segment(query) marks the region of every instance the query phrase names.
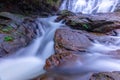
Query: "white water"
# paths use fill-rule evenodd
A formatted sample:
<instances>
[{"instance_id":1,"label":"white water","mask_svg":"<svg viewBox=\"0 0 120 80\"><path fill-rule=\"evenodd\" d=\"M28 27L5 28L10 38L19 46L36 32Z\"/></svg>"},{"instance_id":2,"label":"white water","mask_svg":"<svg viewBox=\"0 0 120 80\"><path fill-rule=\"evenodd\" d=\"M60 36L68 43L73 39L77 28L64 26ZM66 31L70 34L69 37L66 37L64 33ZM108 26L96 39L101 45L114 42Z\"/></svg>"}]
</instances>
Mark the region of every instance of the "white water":
<instances>
[{"instance_id":1,"label":"white water","mask_svg":"<svg viewBox=\"0 0 120 80\"><path fill-rule=\"evenodd\" d=\"M80 12L88 14L94 13L98 13L113 12L115 8L115 7L119 1L120 0L63 0L63 2L60 8L60 10L68 10L74 12Z\"/></svg>"},{"instance_id":2,"label":"white water","mask_svg":"<svg viewBox=\"0 0 120 80\"><path fill-rule=\"evenodd\" d=\"M25 48L23 48L17 52L13 55L7 58L3 59L1 59L0 66L0 80L26 80L31 79L39 75L44 73L43 67L45 63L45 61L48 57L54 53L54 44L53 39L55 30L61 26L59 25L63 25L62 24L53 22L56 17L52 17L48 18L41 18L36 21L38 24L38 36L32 43L32 44Z\"/></svg>"},{"instance_id":3,"label":"white water","mask_svg":"<svg viewBox=\"0 0 120 80\"><path fill-rule=\"evenodd\" d=\"M52 17L48 18L41 18L36 21L37 24L38 22L38 36L30 45L25 48L23 48L18 51L13 55L3 59L1 59L0 66L0 80L27 80L32 79L32 78L44 73L45 72L43 68L44 64L45 66L45 61L48 57L54 53L54 43L53 39L55 30L61 26L63 24L53 22L55 18L56 17ZM85 60L83 63L79 61L78 61L76 65L79 66L80 72L87 72L106 71L112 71L116 70L120 71L120 61L116 59L111 58L110 56L103 55L100 53L104 52L108 52L108 51L120 49L119 46L115 45L113 45L107 46L100 43L93 43L93 47L90 48L89 51L90 49L93 54L82 55ZM84 1L86 0L73 0L68 0L69 3L67 6L71 8L66 8L66 2L67 0L64 0L64 2L61 7L61 9L68 9L74 12L92 13L93 12L108 12L113 11L115 6L117 2L117 0L104 0L105 2L102 0L99 3L98 1L100 0L94 0L91 2L92 0ZM103 6L104 3L106 3L107 2L107 4L108 5ZM116 41L116 43L119 43L119 41ZM110 6L113 6L111 9ZM106 1L110 1L111 2L108 2ZM68 5L73 5L71 6L70 6ZM72 4L71 3L71 1L72 1ZM114 2L114 6L113 4ZM88 7L89 6L91 7Z\"/></svg>"}]
</instances>

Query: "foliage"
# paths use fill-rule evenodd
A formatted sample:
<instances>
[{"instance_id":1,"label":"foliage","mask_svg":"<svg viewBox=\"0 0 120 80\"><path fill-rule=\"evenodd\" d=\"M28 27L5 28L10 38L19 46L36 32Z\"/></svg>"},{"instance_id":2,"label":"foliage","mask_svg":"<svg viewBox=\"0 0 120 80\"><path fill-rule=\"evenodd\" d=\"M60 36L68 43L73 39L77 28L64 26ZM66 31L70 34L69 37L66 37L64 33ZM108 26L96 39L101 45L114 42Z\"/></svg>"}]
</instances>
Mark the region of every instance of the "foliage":
<instances>
[{"instance_id":1,"label":"foliage","mask_svg":"<svg viewBox=\"0 0 120 80\"><path fill-rule=\"evenodd\" d=\"M15 39L11 36L5 36L4 39L4 41L8 42L9 41L13 41Z\"/></svg>"},{"instance_id":2,"label":"foliage","mask_svg":"<svg viewBox=\"0 0 120 80\"><path fill-rule=\"evenodd\" d=\"M90 27L86 24L83 24L83 26L86 30L87 29Z\"/></svg>"}]
</instances>

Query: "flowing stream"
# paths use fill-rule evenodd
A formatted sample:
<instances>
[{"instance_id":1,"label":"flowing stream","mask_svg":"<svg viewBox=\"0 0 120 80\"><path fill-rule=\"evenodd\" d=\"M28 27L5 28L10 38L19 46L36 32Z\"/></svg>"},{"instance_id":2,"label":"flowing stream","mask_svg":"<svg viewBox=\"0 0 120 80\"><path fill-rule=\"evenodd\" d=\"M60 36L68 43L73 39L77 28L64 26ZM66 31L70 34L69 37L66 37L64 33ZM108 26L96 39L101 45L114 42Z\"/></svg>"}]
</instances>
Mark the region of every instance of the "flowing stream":
<instances>
[{"instance_id":1,"label":"flowing stream","mask_svg":"<svg viewBox=\"0 0 120 80\"><path fill-rule=\"evenodd\" d=\"M35 77L44 73L45 72L43 68L44 65L47 58L54 53L54 43L53 39L54 37L54 32L61 26L65 24L59 23L55 23L54 21L56 18L56 16L52 16L54 17L42 18L38 18L36 21L37 25L38 23L38 28L37 30L38 34L36 39L34 39L32 43L26 47L21 49L14 54L6 58L1 59L0 64L0 80L29 80ZM111 45L107 46L102 44L98 42L92 44L94 46L89 49L93 54L84 55L83 58L87 58L87 59L84 63L78 62L77 63L79 69L83 72L87 72L106 71L112 71L119 70L120 72L120 61L112 58L109 56L99 54L103 52L102 51L106 52L108 51L120 49L120 47L117 45ZM92 13L101 12L112 12L114 9L118 1L119 0L64 0L60 8L61 10L66 9L70 10L74 12ZM118 39L117 40L116 43L119 43L120 41L119 42L120 37L113 37ZM94 55L94 59L93 57ZM102 60L101 58L102 56Z\"/></svg>"},{"instance_id":2,"label":"flowing stream","mask_svg":"<svg viewBox=\"0 0 120 80\"><path fill-rule=\"evenodd\" d=\"M1 59L0 68L0 80L26 80L31 79L45 72L43 69L44 63L45 65L45 60L51 55L54 53L54 43L53 39L55 30L61 26L63 25L60 23L56 23L55 24L54 19L56 19L56 16L53 17L45 18L40 18L35 22L38 24L38 28L37 33L38 31L38 37L34 40L33 41L30 45L25 48L23 48L16 52L15 54L4 59Z\"/></svg>"}]
</instances>

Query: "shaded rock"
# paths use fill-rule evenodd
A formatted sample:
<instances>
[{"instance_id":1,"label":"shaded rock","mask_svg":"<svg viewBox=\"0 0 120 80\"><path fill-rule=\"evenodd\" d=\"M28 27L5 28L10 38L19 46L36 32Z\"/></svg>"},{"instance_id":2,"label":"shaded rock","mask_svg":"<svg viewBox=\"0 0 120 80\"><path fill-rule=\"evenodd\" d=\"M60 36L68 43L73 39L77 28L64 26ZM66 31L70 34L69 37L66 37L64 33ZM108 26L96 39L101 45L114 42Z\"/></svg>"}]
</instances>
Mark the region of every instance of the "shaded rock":
<instances>
[{"instance_id":1,"label":"shaded rock","mask_svg":"<svg viewBox=\"0 0 120 80\"><path fill-rule=\"evenodd\" d=\"M76 15L76 14L70 11L66 10L61 10L63 11L59 11L57 14L57 15L64 16L72 16Z\"/></svg>"},{"instance_id":2,"label":"shaded rock","mask_svg":"<svg viewBox=\"0 0 120 80\"><path fill-rule=\"evenodd\" d=\"M46 73L37 78L33 79L34 80L90 80L88 79L88 75L87 74L86 78L81 78L81 75L75 75L77 76L73 75L62 75L54 73Z\"/></svg>"},{"instance_id":3,"label":"shaded rock","mask_svg":"<svg viewBox=\"0 0 120 80\"><path fill-rule=\"evenodd\" d=\"M36 33L36 25L37 25L35 21L35 19L27 18L19 19L19 17L17 21L16 18L13 18L17 16L16 15L9 13L5 13L3 16L1 12L0 14L1 18L0 19L0 23L1 21L0 26L0 57L2 57L6 56L15 52L19 49L26 46L29 43L33 40L34 37L35 39Z\"/></svg>"},{"instance_id":4,"label":"shaded rock","mask_svg":"<svg viewBox=\"0 0 120 80\"><path fill-rule=\"evenodd\" d=\"M19 22L20 24L23 20L23 17L25 16L14 14L12 14L8 12L0 12L0 18L5 18L9 20L11 20L17 23Z\"/></svg>"},{"instance_id":5,"label":"shaded rock","mask_svg":"<svg viewBox=\"0 0 120 80\"><path fill-rule=\"evenodd\" d=\"M120 78L120 72L102 72L100 73L96 73L91 76L90 80L119 80Z\"/></svg>"},{"instance_id":6,"label":"shaded rock","mask_svg":"<svg viewBox=\"0 0 120 80\"><path fill-rule=\"evenodd\" d=\"M68 16L72 16L76 15L76 14L70 11L66 10L61 10L63 11L60 11L56 14L60 16L54 21L57 22L58 22L62 20L63 19L67 18Z\"/></svg>"},{"instance_id":7,"label":"shaded rock","mask_svg":"<svg viewBox=\"0 0 120 80\"><path fill-rule=\"evenodd\" d=\"M61 17L60 15L57 19L57 21L62 20L65 22L65 24L69 26L74 29L81 30L85 30L93 32L100 32L105 33L111 31L115 29L119 29L120 27L120 12L116 12L112 13L102 13L90 15L86 14L78 14L70 16L63 17L63 19L61 19Z\"/></svg>"}]
</instances>

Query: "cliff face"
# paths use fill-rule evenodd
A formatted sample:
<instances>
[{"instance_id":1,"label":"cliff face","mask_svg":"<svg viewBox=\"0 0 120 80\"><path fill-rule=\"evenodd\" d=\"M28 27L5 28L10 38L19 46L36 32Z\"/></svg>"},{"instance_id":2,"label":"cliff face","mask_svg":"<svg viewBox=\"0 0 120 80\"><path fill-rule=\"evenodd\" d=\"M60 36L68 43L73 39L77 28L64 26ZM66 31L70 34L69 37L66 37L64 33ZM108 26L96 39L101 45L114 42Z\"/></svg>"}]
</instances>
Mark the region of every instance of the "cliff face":
<instances>
[{"instance_id":1,"label":"cliff face","mask_svg":"<svg viewBox=\"0 0 120 80\"><path fill-rule=\"evenodd\" d=\"M60 5L61 1L62 0L1 0L0 3L0 12L3 11L1 12L5 11L9 12L22 14L27 15L29 14L30 16L30 14L35 15L40 15L44 16L52 14L56 11L57 11Z\"/></svg>"}]
</instances>

